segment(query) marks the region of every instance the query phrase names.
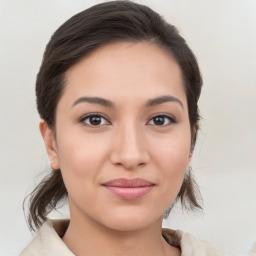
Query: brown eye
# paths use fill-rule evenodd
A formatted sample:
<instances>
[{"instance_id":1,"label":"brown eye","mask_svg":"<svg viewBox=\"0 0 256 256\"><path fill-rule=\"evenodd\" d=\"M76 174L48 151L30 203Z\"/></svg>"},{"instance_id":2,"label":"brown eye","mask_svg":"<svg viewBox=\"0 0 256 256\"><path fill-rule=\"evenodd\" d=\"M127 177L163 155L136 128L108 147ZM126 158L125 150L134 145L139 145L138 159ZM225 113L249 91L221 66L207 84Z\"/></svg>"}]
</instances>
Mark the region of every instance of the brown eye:
<instances>
[{"instance_id":1,"label":"brown eye","mask_svg":"<svg viewBox=\"0 0 256 256\"><path fill-rule=\"evenodd\" d=\"M158 116L154 118L153 117L153 121L155 125L163 125L165 122L165 117L163 116Z\"/></svg>"},{"instance_id":2,"label":"brown eye","mask_svg":"<svg viewBox=\"0 0 256 256\"><path fill-rule=\"evenodd\" d=\"M81 120L81 121L85 123L86 125L91 126L99 126L103 125L108 124L108 121L103 117L99 115L89 115L85 117Z\"/></svg>"},{"instance_id":3,"label":"brown eye","mask_svg":"<svg viewBox=\"0 0 256 256\"><path fill-rule=\"evenodd\" d=\"M175 123L175 119L169 116L165 115L159 115L154 117L149 121L149 123L150 125L163 126Z\"/></svg>"},{"instance_id":4,"label":"brown eye","mask_svg":"<svg viewBox=\"0 0 256 256\"><path fill-rule=\"evenodd\" d=\"M91 116L93 117L89 117L89 121L91 125L100 125L101 123L101 117L97 116Z\"/></svg>"}]
</instances>

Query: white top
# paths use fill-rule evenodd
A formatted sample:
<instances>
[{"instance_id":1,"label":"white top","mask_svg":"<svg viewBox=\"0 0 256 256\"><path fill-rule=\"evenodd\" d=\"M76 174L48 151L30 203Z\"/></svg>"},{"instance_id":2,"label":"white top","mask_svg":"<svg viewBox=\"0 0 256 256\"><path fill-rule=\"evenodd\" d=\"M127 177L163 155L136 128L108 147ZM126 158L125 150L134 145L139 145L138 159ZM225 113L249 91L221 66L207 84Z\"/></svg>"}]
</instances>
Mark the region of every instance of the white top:
<instances>
[{"instance_id":1,"label":"white top","mask_svg":"<svg viewBox=\"0 0 256 256\"><path fill-rule=\"evenodd\" d=\"M249 255L250 256L256 256L256 242L255 242L250 250Z\"/></svg>"},{"instance_id":2,"label":"white top","mask_svg":"<svg viewBox=\"0 0 256 256\"><path fill-rule=\"evenodd\" d=\"M70 220L47 220L42 226L28 246L23 250L19 256L55 256L59 255L64 256L75 256L68 248L65 244L60 237L63 233L69 221ZM222 252L219 248L208 242L199 240L190 234L183 232L179 230L163 229L163 236L168 243L174 246L181 248L181 256L228 256Z\"/></svg>"}]
</instances>

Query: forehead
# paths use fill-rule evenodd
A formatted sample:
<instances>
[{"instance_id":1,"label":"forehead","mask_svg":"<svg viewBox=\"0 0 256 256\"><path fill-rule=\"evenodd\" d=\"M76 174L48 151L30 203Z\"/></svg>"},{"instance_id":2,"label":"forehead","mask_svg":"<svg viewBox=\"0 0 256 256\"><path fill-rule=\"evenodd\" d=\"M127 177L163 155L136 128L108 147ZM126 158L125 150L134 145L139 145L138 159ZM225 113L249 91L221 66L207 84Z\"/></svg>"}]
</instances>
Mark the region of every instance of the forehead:
<instances>
[{"instance_id":1,"label":"forehead","mask_svg":"<svg viewBox=\"0 0 256 256\"><path fill-rule=\"evenodd\" d=\"M106 97L113 100L140 99L142 100L168 94L181 98L182 102L186 100L181 72L179 66L169 52L154 44L144 43L118 42L103 46L83 58L82 60L70 68L66 73L66 84L63 97L67 100L83 96L93 96Z\"/></svg>"}]
</instances>

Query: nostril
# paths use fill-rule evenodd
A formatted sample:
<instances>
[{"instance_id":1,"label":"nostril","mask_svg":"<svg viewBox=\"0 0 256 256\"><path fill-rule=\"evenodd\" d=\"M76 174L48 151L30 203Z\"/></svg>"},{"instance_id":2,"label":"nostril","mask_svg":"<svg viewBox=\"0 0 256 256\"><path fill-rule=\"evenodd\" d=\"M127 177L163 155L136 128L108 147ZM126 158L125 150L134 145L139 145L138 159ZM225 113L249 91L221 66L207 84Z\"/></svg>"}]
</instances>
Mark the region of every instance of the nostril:
<instances>
[{"instance_id":1,"label":"nostril","mask_svg":"<svg viewBox=\"0 0 256 256\"><path fill-rule=\"evenodd\" d=\"M143 162L138 163L134 162L119 162L114 165L119 166L121 166L126 169L128 170L132 170L137 168L138 167L142 167L147 164Z\"/></svg>"}]
</instances>

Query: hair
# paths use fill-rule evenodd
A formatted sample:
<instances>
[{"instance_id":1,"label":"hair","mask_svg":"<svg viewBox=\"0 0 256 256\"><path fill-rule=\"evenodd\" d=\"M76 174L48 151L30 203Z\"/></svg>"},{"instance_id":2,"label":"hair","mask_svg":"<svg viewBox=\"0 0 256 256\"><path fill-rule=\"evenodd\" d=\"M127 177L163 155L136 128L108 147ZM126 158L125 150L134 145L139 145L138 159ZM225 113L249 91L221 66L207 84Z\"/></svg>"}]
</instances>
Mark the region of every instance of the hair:
<instances>
[{"instance_id":1,"label":"hair","mask_svg":"<svg viewBox=\"0 0 256 256\"><path fill-rule=\"evenodd\" d=\"M128 1L111 1L95 5L73 16L58 28L51 38L46 48L36 82L36 88L37 108L40 116L54 132L56 115L56 107L63 93L65 86L65 74L67 70L87 55L98 48L107 44L120 41L139 42L149 42L167 50L179 65L182 73L185 91L188 104L188 109L191 132L191 151L193 151L197 135L199 119L198 100L201 92L202 80L196 59L186 42L179 34L177 30L174 26L169 24L157 13L148 7ZM28 223L31 230L38 229L47 218L47 215L54 209L56 209L58 203L67 197L68 193L64 184L61 171L51 170L50 174L44 178L30 194L29 206ZM174 203L180 201L182 205L189 209L201 208L198 198L201 199L198 187L194 180L191 170L187 170L185 176L183 183ZM169 214L171 207L165 212L165 218Z\"/></svg>"}]
</instances>

